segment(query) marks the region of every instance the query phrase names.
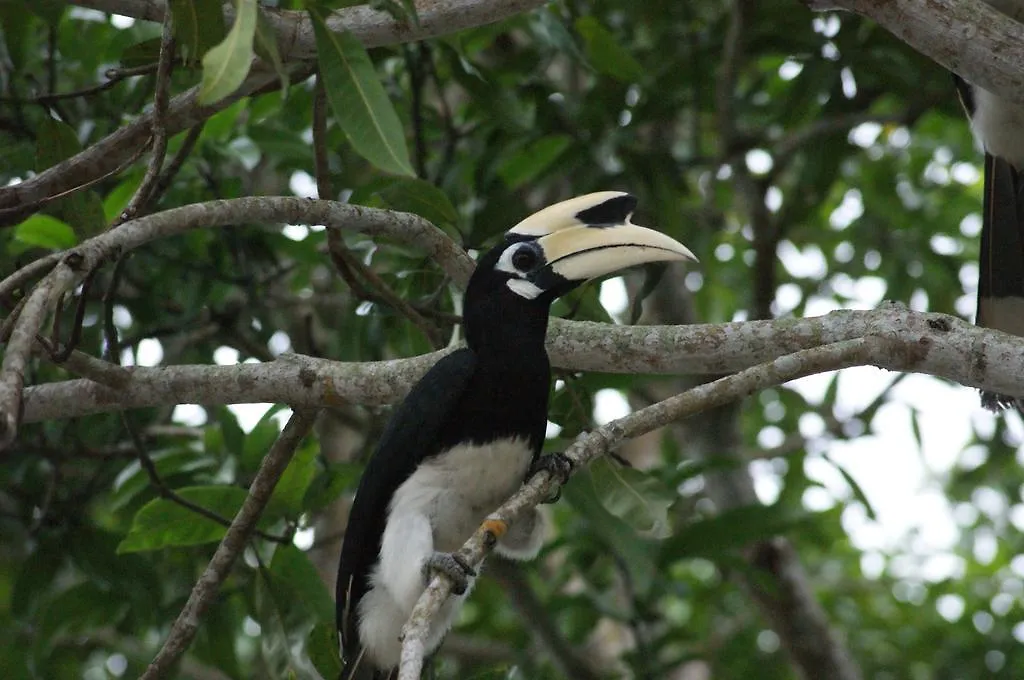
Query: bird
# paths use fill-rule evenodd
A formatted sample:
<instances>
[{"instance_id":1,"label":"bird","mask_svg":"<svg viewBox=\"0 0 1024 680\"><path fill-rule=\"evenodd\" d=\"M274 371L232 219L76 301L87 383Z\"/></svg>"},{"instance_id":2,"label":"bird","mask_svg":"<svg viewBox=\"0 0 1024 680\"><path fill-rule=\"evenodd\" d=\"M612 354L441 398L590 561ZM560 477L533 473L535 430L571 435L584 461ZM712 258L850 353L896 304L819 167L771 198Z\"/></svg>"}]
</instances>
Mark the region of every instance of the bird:
<instances>
[{"instance_id":1,"label":"bird","mask_svg":"<svg viewBox=\"0 0 1024 680\"><path fill-rule=\"evenodd\" d=\"M463 296L463 331L467 345L443 357L416 383L388 421L356 489L340 556L336 590L337 621L343 657L341 680L391 680L399 665L401 629L435 570L451 576L454 591L430 626L426 647L429 654L436 650L473 586L475 571L455 553L491 513L537 471L546 469L566 480L571 463L561 454L540 455L546 429L551 370L544 343L552 301L585 282L630 266L654 262L698 260L687 247L665 234L630 223L638 199L628 193L603 190L547 206L506 231L501 241L480 257ZM545 531L543 516L535 509L513 523L494 548L501 556L520 560L532 559L540 550Z\"/></svg>"},{"instance_id":2,"label":"bird","mask_svg":"<svg viewBox=\"0 0 1024 680\"><path fill-rule=\"evenodd\" d=\"M1024 336L1024 176L1024 106L1007 100L954 74L953 78L962 103L969 117L974 137L984 153L984 191L976 322L979 326L996 329L1018 336ZM1013 406L1024 413L1024 399L982 391L981 402L984 407L996 411ZM1024 23L1024 0L988 0L989 5L1016 20Z\"/></svg>"}]
</instances>

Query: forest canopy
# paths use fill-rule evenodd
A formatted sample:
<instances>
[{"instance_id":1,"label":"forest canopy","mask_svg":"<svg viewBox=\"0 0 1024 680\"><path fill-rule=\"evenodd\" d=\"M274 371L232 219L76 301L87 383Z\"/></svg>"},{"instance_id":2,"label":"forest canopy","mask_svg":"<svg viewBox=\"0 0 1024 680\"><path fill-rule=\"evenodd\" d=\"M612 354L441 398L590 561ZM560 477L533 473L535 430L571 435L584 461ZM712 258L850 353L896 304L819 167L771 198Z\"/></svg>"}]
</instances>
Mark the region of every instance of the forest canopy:
<instances>
[{"instance_id":1,"label":"forest canopy","mask_svg":"<svg viewBox=\"0 0 1024 680\"><path fill-rule=\"evenodd\" d=\"M982 410L977 387L1024 394L1023 342L974 327L982 203L982 161L946 66L1010 91L1021 61L987 59L998 39L1013 57L1022 27L975 2L894 1L871 18L791 0L715 2L568 0L378 0L372 3L235 0L6 0L0 3L0 327L0 664L6 678L335 678L339 667L332 589L354 489L394 404L444 351L461 341L462 294L475 257L523 217L549 204L591 191L626 190L639 200L635 221L675 237L699 255L700 267L651 267L583 287L556 304L548 346L555 372L545 451L562 451L609 421L694 389L656 431L615 429L618 462L597 449L550 508L551 537L537 561L520 565L493 557L433 663L436 678L1024 678L1024 510L1020 415ZM941 38L942 22L920 24L927 6L942 6L952 37ZM980 36L958 60L964 21Z\"/></svg>"}]
</instances>

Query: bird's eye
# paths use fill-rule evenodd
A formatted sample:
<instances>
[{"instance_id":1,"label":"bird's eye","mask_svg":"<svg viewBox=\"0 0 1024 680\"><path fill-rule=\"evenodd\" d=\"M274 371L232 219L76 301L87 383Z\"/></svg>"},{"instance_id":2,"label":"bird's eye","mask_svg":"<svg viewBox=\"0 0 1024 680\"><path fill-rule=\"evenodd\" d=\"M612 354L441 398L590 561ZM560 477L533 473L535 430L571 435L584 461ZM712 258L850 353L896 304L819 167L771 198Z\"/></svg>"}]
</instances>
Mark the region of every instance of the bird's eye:
<instances>
[{"instance_id":1,"label":"bird's eye","mask_svg":"<svg viewBox=\"0 0 1024 680\"><path fill-rule=\"evenodd\" d=\"M512 264L517 270L525 272L533 269L537 263L537 254L531 247L525 246L516 250L512 256Z\"/></svg>"}]
</instances>

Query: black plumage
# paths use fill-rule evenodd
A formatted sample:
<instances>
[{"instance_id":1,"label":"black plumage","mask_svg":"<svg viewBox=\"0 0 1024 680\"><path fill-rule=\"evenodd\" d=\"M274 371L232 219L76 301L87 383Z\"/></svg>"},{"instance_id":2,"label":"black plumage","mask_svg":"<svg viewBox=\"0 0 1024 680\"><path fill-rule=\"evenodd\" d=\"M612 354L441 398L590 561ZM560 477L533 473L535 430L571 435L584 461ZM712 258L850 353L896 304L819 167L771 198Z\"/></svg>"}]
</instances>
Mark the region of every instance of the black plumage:
<instances>
[{"instance_id":1,"label":"black plumage","mask_svg":"<svg viewBox=\"0 0 1024 680\"><path fill-rule=\"evenodd\" d=\"M522 436L528 440L534 460L540 453L546 425L550 374L549 362L544 346L550 300L525 300L507 292L503 285L505 278L492 270L505 244L483 257L466 291L464 323L468 346L443 358L416 384L390 420L363 475L351 513L340 561L336 597L343 648L356 657L360 648L356 608L369 587L370 571L379 553L392 492L412 475L419 463L467 440L481 445L503 437Z\"/></svg>"},{"instance_id":2,"label":"black plumage","mask_svg":"<svg viewBox=\"0 0 1024 680\"><path fill-rule=\"evenodd\" d=\"M976 319L978 325L1018 335L1024 334L1024 179L1014 162L1020 163L1022 159L1011 159L998 154L1013 153L1021 142L1011 143L1006 141L1024 138L1024 109L979 90L954 74L954 82L964 108L971 119L975 134L984 150L984 201L979 263L978 297ZM982 391L982 403L986 408L997 410L1011 406L1022 407L1018 398Z\"/></svg>"},{"instance_id":3,"label":"black plumage","mask_svg":"<svg viewBox=\"0 0 1024 680\"><path fill-rule=\"evenodd\" d=\"M467 345L442 359L416 384L390 420L360 481L342 548L337 585L337 616L345 664L342 680L389 679L400 655L399 632L425 585L428 568L448 572L458 587L431 626L426 645L431 652L440 642L476 574L452 556L490 512L507 499L539 464L556 459L540 457L546 426L551 367L544 347L550 303L582 282L626 266L655 261L696 259L683 245L662 234L629 223L636 199L620 192L600 192L565 201L538 212L507 232L503 241L481 257L465 292L463 324ZM498 542L497 552L516 559L530 559L540 550L544 525L537 511L519 519Z\"/></svg>"}]
</instances>

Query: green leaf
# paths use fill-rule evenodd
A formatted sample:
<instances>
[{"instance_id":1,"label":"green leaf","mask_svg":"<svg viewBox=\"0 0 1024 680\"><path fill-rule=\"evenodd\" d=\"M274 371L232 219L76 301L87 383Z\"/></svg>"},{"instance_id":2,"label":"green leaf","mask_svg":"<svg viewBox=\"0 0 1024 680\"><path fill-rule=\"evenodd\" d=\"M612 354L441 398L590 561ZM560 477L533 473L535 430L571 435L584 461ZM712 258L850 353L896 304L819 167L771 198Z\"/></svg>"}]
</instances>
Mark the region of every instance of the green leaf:
<instances>
[{"instance_id":1,"label":"green leaf","mask_svg":"<svg viewBox=\"0 0 1024 680\"><path fill-rule=\"evenodd\" d=\"M94 191L88 190L80 190L49 204L48 208L74 229L74 234L85 237L100 233L106 226L102 203ZM41 172L79 153L82 147L74 130L63 122L49 118L45 118L38 124L37 132L36 169Z\"/></svg>"},{"instance_id":2,"label":"green leaf","mask_svg":"<svg viewBox=\"0 0 1024 680\"><path fill-rule=\"evenodd\" d=\"M33 0L25 3L29 10L45 21L49 26L57 26L63 15L67 3L62 0Z\"/></svg>"},{"instance_id":3,"label":"green leaf","mask_svg":"<svg viewBox=\"0 0 1024 680\"><path fill-rule=\"evenodd\" d=\"M255 34L258 14L256 0L237 0L235 22L223 41L207 51L202 58L203 73L198 100L201 105L211 104L231 94L241 85L249 71L253 56L253 42Z\"/></svg>"},{"instance_id":4,"label":"green leaf","mask_svg":"<svg viewBox=\"0 0 1024 680\"><path fill-rule=\"evenodd\" d=\"M136 174L129 177L120 183L112 190L107 195L103 200L102 204L105 220L109 223L114 221L125 209L141 183L142 179L142 174Z\"/></svg>"},{"instance_id":5,"label":"green leaf","mask_svg":"<svg viewBox=\"0 0 1024 680\"><path fill-rule=\"evenodd\" d=\"M20 1L14 2L0 2L0 26L10 59L17 72L23 69L26 60L31 57L26 45L31 43L30 39L32 35L32 23L37 20L27 9L24 3Z\"/></svg>"},{"instance_id":6,"label":"green leaf","mask_svg":"<svg viewBox=\"0 0 1024 680\"><path fill-rule=\"evenodd\" d=\"M878 521L877 513L868 498L863 489L854 477L841 465L825 453L822 457L829 463L841 474L851 490L856 500L862 504L868 517L873 521Z\"/></svg>"},{"instance_id":7,"label":"green leaf","mask_svg":"<svg viewBox=\"0 0 1024 680\"><path fill-rule=\"evenodd\" d=\"M306 553L294 546L280 546L275 550L270 569L270 573L278 587L286 588L293 601L302 604L312 613L320 624L333 624L335 617L333 598L326 588L315 567Z\"/></svg>"},{"instance_id":8,"label":"green leaf","mask_svg":"<svg viewBox=\"0 0 1024 680\"><path fill-rule=\"evenodd\" d=\"M334 678L339 677L341 670L341 663L338 646L338 638L336 629L333 623L319 623L311 630L307 639L307 652L312 663L323 678Z\"/></svg>"},{"instance_id":9,"label":"green leaf","mask_svg":"<svg viewBox=\"0 0 1024 680\"><path fill-rule=\"evenodd\" d=\"M203 617L203 624L199 627L195 641L190 653L194 653L197 658L209 665L219 669L230 678L244 678L239 666L238 651L235 645L237 633L246 614L244 599L240 592L229 595L224 594L214 599ZM215 677L223 677L220 673Z\"/></svg>"},{"instance_id":10,"label":"green leaf","mask_svg":"<svg viewBox=\"0 0 1024 680\"><path fill-rule=\"evenodd\" d=\"M37 129L37 141L36 170L41 172L80 152L82 148L74 129L60 121L47 117L39 122Z\"/></svg>"},{"instance_id":11,"label":"green leaf","mask_svg":"<svg viewBox=\"0 0 1024 680\"><path fill-rule=\"evenodd\" d=\"M632 584L638 594L642 596L649 592L657 575L657 566L654 560L657 552L657 544L640 536L622 520L608 512L596 494L594 485L590 480L590 468L574 476L563 489L563 496L587 521L591 529L609 549L622 557L622 562L629 573Z\"/></svg>"},{"instance_id":12,"label":"green leaf","mask_svg":"<svg viewBox=\"0 0 1024 680\"><path fill-rule=\"evenodd\" d=\"M502 161L497 168L498 173L509 188L514 190L532 181L560 157L572 143L572 138L567 135L551 135L542 138L513 153Z\"/></svg>"},{"instance_id":13,"label":"green leaf","mask_svg":"<svg viewBox=\"0 0 1024 680\"><path fill-rule=\"evenodd\" d=\"M24 620L29 620L34 612L55 589L53 585L59 569L64 564L65 554L58 540L48 539L39 543L36 549L21 565L16 577L9 601L10 610L15 616Z\"/></svg>"},{"instance_id":14,"label":"green leaf","mask_svg":"<svg viewBox=\"0 0 1024 680\"><path fill-rule=\"evenodd\" d=\"M663 555L672 558L697 555L716 556L731 550L742 548L752 542L784 533L813 520L814 516L802 511L795 511L775 505L769 506L757 504L735 508L711 518L699 520L677 530L674 536L663 544Z\"/></svg>"},{"instance_id":15,"label":"green leaf","mask_svg":"<svg viewBox=\"0 0 1024 680\"><path fill-rule=\"evenodd\" d=\"M349 489L354 489L364 469L363 465L356 463L349 462L347 463L335 463L315 477L310 486L303 501L303 506L306 511L313 512L322 510L328 505L334 501L345 491Z\"/></svg>"},{"instance_id":16,"label":"green leaf","mask_svg":"<svg viewBox=\"0 0 1024 680\"><path fill-rule=\"evenodd\" d=\"M620 45L619 41L592 16L582 16L575 21L575 28L585 41L587 56L592 66L600 72L624 82L636 82L643 78L644 70L632 55Z\"/></svg>"},{"instance_id":17,"label":"green leaf","mask_svg":"<svg viewBox=\"0 0 1024 680\"><path fill-rule=\"evenodd\" d=\"M240 455L244 452L245 440L245 433L239 425L236 414L226 407L217 407L215 414L216 420L220 426L226 453L233 455Z\"/></svg>"},{"instance_id":18,"label":"green leaf","mask_svg":"<svg viewBox=\"0 0 1024 680\"><path fill-rule=\"evenodd\" d=\"M263 60L271 64L282 83L282 91L287 92L289 81L288 72L278 50L276 33L264 10L260 7L257 18L255 41L255 52Z\"/></svg>"},{"instance_id":19,"label":"green leaf","mask_svg":"<svg viewBox=\"0 0 1024 680\"><path fill-rule=\"evenodd\" d=\"M220 0L172 0L171 5L173 33L176 41L183 49L183 59L190 64L197 63L209 50L225 39L224 19Z\"/></svg>"},{"instance_id":20,"label":"green leaf","mask_svg":"<svg viewBox=\"0 0 1024 680\"><path fill-rule=\"evenodd\" d=\"M642 535L660 540L672 534L667 510L678 497L674 490L663 485L654 477L638 470L618 464L609 458L605 457L594 462L589 468L589 478L601 503L609 513L621 519Z\"/></svg>"},{"instance_id":21,"label":"green leaf","mask_svg":"<svg viewBox=\"0 0 1024 680\"><path fill-rule=\"evenodd\" d=\"M42 214L36 214L16 226L13 236L16 240L28 245L52 249L64 249L72 247L78 242L73 229L68 225L53 217Z\"/></svg>"},{"instance_id":22,"label":"green leaf","mask_svg":"<svg viewBox=\"0 0 1024 680\"><path fill-rule=\"evenodd\" d=\"M284 408L284 405L277 404L268 410L256 425L245 437L242 454L238 458L239 470L243 472L255 472L259 467L267 453L280 433L280 425L272 416Z\"/></svg>"},{"instance_id":23,"label":"green leaf","mask_svg":"<svg viewBox=\"0 0 1024 680\"><path fill-rule=\"evenodd\" d=\"M324 80L325 92L336 119L358 153L382 170L405 176L414 176L401 122L388 96L378 78L372 63L362 44L348 31L335 32L327 29L320 8L308 7L315 33L321 76Z\"/></svg>"},{"instance_id":24,"label":"green leaf","mask_svg":"<svg viewBox=\"0 0 1024 680\"><path fill-rule=\"evenodd\" d=\"M313 440L309 439L295 454L275 487L268 505L268 514L283 515L287 517L297 517L303 510L303 499L317 471L316 453L317 449Z\"/></svg>"},{"instance_id":25,"label":"green leaf","mask_svg":"<svg viewBox=\"0 0 1024 680\"><path fill-rule=\"evenodd\" d=\"M119 58L120 65L126 68L133 68L155 63L159 60L160 47L162 42L160 38L151 38L130 45L124 48Z\"/></svg>"},{"instance_id":26,"label":"green leaf","mask_svg":"<svg viewBox=\"0 0 1024 680\"><path fill-rule=\"evenodd\" d=\"M72 633L93 630L106 626L116 626L129 609L130 603L127 599L121 598L91 582L87 581L71 587L53 597L35 623L34 636L38 651L46 649L62 633Z\"/></svg>"},{"instance_id":27,"label":"green leaf","mask_svg":"<svg viewBox=\"0 0 1024 680\"><path fill-rule=\"evenodd\" d=\"M217 466L217 461L211 456L186 448L181 450L155 451L151 453L151 458L160 477L166 483L176 477L180 484L189 481L194 481L195 473L204 471L210 476ZM138 461L132 461L125 466L117 476L113 484L111 499L111 509L118 510L126 506L139 494L150 487L150 478Z\"/></svg>"},{"instance_id":28,"label":"green leaf","mask_svg":"<svg viewBox=\"0 0 1024 680\"><path fill-rule=\"evenodd\" d=\"M438 226L447 224L456 225L459 219L458 212L444 192L429 182L416 178L401 178L393 181L385 188L376 193L391 209L410 212L421 216Z\"/></svg>"},{"instance_id":29,"label":"green leaf","mask_svg":"<svg viewBox=\"0 0 1024 680\"><path fill-rule=\"evenodd\" d=\"M166 547L204 544L220 540L226 532L226 527L172 501L164 499L156 499L144 505L135 516L129 533L117 548L119 553L161 549ZM227 519L233 518L244 502L247 492L241 488L225 486L199 486L180 489L176 492L185 499Z\"/></svg>"}]
</instances>

